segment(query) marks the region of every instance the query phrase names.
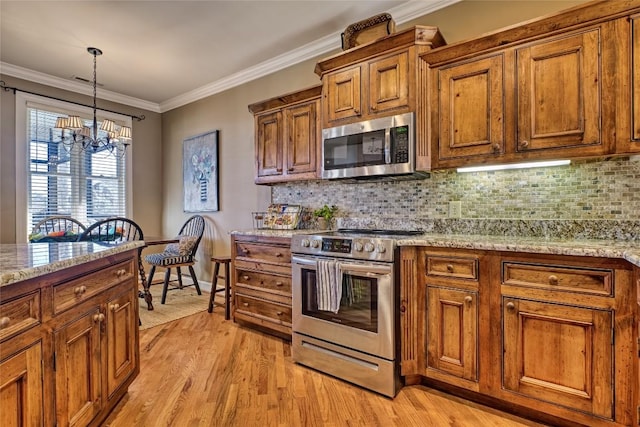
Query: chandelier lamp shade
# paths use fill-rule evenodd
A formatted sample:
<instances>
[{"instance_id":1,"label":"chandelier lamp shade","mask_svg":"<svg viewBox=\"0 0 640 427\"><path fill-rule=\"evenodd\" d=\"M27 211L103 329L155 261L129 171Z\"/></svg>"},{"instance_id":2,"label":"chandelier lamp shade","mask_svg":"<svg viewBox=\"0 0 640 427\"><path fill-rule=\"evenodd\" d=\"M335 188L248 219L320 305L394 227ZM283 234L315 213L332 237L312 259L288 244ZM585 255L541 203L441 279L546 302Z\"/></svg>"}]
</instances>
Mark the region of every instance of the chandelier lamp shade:
<instances>
[{"instance_id":1,"label":"chandelier lamp shade","mask_svg":"<svg viewBox=\"0 0 640 427\"><path fill-rule=\"evenodd\" d=\"M93 122L92 127L86 126L83 121L79 116L73 115L65 117L58 117L56 121L55 128L61 130L61 142L71 150L74 146L79 146L83 150L91 149L95 152L105 150L107 150L113 154L124 155L127 148L131 144L132 132L130 127L126 126L117 126L112 120L104 119L98 129L96 98L97 90L97 56L102 55L102 51L94 47L88 47L87 50L93 57ZM99 130L104 134L99 136Z\"/></svg>"}]
</instances>

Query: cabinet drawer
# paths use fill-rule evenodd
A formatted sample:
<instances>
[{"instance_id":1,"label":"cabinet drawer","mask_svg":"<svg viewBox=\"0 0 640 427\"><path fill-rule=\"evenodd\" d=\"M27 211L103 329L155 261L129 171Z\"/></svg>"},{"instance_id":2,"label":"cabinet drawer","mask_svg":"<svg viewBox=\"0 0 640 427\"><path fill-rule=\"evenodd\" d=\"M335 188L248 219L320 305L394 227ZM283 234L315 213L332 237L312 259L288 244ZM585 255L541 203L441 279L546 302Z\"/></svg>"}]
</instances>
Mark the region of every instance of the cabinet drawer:
<instances>
[{"instance_id":1,"label":"cabinet drawer","mask_svg":"<svg viewBox=\"0 0 640 427\"><path fill-rule=\"evenodd\" d=\"M59 313L76 305L109 288L117 284L127 280L131 280L136 270L133 262L130 261L114 265L99 271L94 272L83 277L55 286L53 290L54 312Z\"/></svg>"},{"instance_id":2,"label":"cabinet drawer","mask_svg":"<svg viewBox=\"0 0 640 427\"><path fill-rule=\"evenodd\" d=\"M614 278L613 270L584 268L579 267L521 263L502 261L502 279L504 285L527 286L565 291L571 291L603 295L612 295L612 285Z\"/></svg>"},{"instance_id":3,"label":"cabinet drawer","mask_svg":"<svg viewBox=\"0 0 640 427\"><path fill-rule=\"evenodd\" d=\"M439 256L427 255L426 266L427 275L434 276L441 276L460 279L478 280L478 259L469 257L461 257Z\"/></svg>"},{"instance_id":4,"label":"cabinet drawer","mask_svg":"<svg viewBox=\"0 0 640 427\"><path fill-rule=\"evenodd\" d=\"M237 257L241 257L263 262L280 263L291 263L291 253L289 247L281 246L266 245L255 243L250 243L238 242L236 245Z\"/></svg>"},{"instance_id":5,"label":"cabinet drawer","mask_svg":"<svg viewBox=\"0 0 640 427\"><path fill-rule=\"evenodd\" d=\"M254 271L238 270L237 283L249 286L258 287L267 290L286 293L286 294L291 295L291 277L278 276L260 273Z\"/></svg>"},{"instance_id":6,"label":"cabinet drawer","mask_svg":"<svg viewBox=\"0 0 640 427\"><path fill-rule=\"evenodd\" d=\"M291 324L291 308L292 307L239 294L236 297L236 312L261 318L273 322L283 324L290 326Z\"/></svg>"},{"instance_id":7,"label":"cabinet drawer","mask_svg":"<svg viewBox=\"0 0 640 427\"><path fill-rule=\"evenodd\" d=\"M21 332L33 326L41 323L41 305L40 303L41 295L39 290L30 294L22 296L13 300L5 302L0 306L0 340Z\"/></svg>"}]
</instances>

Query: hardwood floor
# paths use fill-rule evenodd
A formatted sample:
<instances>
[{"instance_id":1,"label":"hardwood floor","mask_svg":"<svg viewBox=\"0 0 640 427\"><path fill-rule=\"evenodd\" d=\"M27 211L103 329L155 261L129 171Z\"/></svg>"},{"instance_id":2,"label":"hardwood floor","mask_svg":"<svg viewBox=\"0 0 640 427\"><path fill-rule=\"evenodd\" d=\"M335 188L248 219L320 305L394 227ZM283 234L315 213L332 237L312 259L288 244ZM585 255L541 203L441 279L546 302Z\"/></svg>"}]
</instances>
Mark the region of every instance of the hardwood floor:
<instances>
[{"instance_id":1,"label":"hardwood floor","mask_svg":"<svg viewBox=\"0 0 640 427\"><path fill-rule=\"evenodd\" d=\"M293 363L288 342L224 320L223 311L217 308L213 314L203 312L141 332L141 373L131 386L128 393L105 422L105 426L262 426L445 426L468 427L489 426L504 427L541 425L421 386L404 387L393 400Z\"/></svg>"}]
</instances>

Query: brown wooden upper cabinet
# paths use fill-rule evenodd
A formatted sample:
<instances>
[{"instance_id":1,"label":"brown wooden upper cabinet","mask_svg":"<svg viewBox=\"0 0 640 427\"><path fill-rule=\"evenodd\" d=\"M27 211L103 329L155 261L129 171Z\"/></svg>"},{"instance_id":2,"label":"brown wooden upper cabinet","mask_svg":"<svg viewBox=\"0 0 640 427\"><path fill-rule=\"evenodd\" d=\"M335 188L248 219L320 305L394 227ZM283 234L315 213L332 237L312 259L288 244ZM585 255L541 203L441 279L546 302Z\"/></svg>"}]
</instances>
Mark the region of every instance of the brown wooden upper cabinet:
<instances>
[{"instance_id":1,"label":"brown wooden upper cabinet","mask_svg":"<svg viewBox=\"0 0 640 427\"><path fill-rule=\"evenodd\" d=\"M315 72L321 77L323 85L322 109L323 113L323 128L328 128L373 118L416 111L418 105L416 98L421 91L417 88L426 85L426 81L419 81L418 76L419 63L418 55L445 44L437 27L417 26L340 53L320 61L316 65Z\"/></svg>"},{"instance_id":2,"label":"brown wooden upper cabinet","mask_svg":"<svg viewBox=\"0 0 640 427\"><path fill-rule=\"evenodd\" d=\"M317 179L317 167L318 151L320 147L320 118L319 120L321 86L316 86L311 88L273 98L249 105L249 111L254 114L255 130L256 170L255 183L264 184L297 180Z\"/></svg>"},{"instance_id":3,"label":"brown wooden upper cabinet","mask_svg":"<svg viewBox=\"0 0 640 427\"><path fill-rule=\"evenodd\" d=\"M435 169L473 165L535 160L592 157L627 154L640 150L640 76L632 65L640 63L638 17L640 1L629 2L594 2L517 27L512 27L473 40L444 47L422 54L421 58L429 64L427 72L434 83L431 87L430 135Z\"/></svg>"}]
</instances>

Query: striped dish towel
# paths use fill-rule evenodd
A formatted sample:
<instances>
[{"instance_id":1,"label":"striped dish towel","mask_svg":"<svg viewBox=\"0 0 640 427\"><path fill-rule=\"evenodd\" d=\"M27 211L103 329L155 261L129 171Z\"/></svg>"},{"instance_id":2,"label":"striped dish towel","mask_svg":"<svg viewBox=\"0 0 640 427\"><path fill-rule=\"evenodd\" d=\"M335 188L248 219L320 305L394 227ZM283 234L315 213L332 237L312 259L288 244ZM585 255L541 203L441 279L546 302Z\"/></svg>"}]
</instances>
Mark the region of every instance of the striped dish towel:
<instances>
[{"instance_id":1,"label":"striped dish towel","mask_svg":"<svg viewBox=\"0 0 640 427\"><path fill-rule=\"evenodd\" d=\"M331 260L317 260L317 298L318 310L325 311L330 311L334 313L338 313L340 306L342 294L342 276L339 262Z\"/></svg>"}]
</instances>

